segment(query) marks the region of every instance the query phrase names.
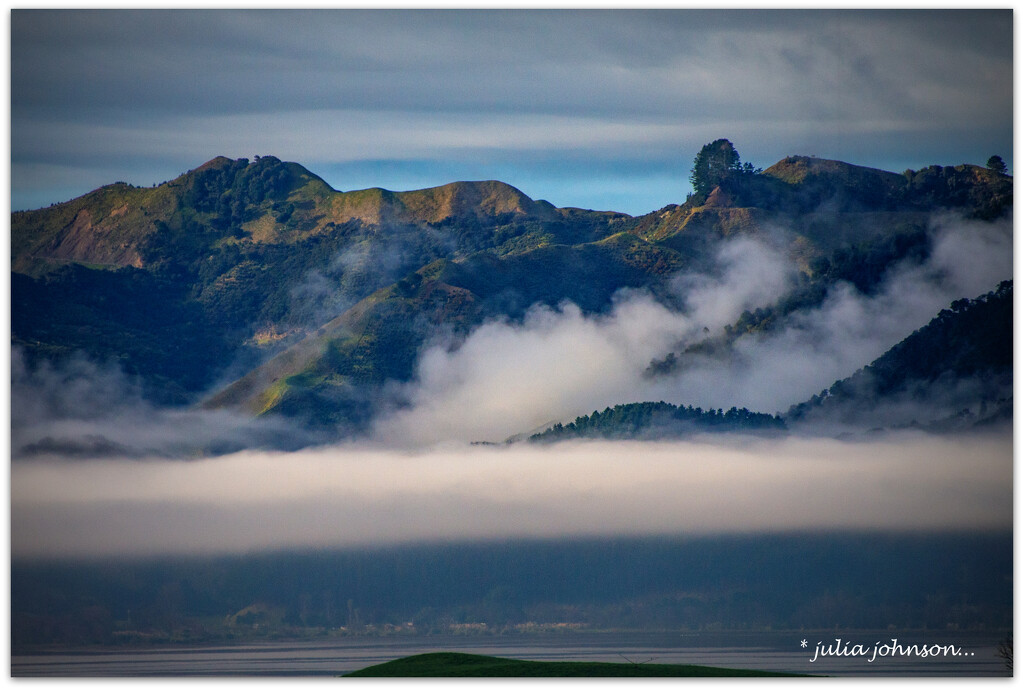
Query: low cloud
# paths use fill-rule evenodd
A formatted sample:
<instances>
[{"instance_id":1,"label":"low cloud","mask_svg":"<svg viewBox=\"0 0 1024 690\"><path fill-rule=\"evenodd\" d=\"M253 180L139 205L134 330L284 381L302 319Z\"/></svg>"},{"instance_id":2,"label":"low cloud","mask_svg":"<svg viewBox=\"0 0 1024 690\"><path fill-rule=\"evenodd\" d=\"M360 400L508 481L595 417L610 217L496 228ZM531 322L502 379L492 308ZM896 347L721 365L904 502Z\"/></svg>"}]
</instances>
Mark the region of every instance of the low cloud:
<instances>
[{"instance_id":1,"label":"low cloud","mask_svg":"<svg viewBox=\"0 0 1024 690\"><path fill-rule=\"evenodd\" d=\"M956 529L1007 529L1012 523L1012 439L1007 435L950 439L903 433L858 443L816 439L691 441L685 443L585 442L543 447L525 444L502 448L448 445L412 454L348 444L286 454L249 452L191 462L103 460L86 463L47 461L13 464L11 475L11 545L14 558L247 552L266 549L394 544L415 541L594 535L713 534L864 529L899 531Z\"/></svg>"},{"instance_id":2,"label":"low cloud","mask_svg":"<svg viewBox=\"0 0 1024 690\"><path fill-rule=\"evenodd\" d=\"M797 312L779 329L767 335L747 335L737 340L729 358L697 357L679 375L661 381L647 394L706 407L744 406L761 412L783 412L792 404L799 403L868 364L929 321L956 299L977 297L994 289L1000 281L1012 278L1012 224L1008 221L996 223L970 222L944 217L935 220L933 250L924 264L897 266L890 270L877 293L867 297L846 283L836 284L820 307Z\"/></svg>"},{"instance_id":3,"label":"low cloud","mask_svg":"<svg viewBox=\"0 0 1024 690\"><path fill-rule=\"evenodd\" d=\"M393 444L423 445L446 440L495 441L620 403L663 400L677 404L726 409L737 406L768 413L784 412L876 359L957 299L978 297L1012 275L1012 225L936 218L932 252L926 263L893 267L874 296L863 295L846 283L837 283L820 306L794 313L773 333L740 337L727 355L687 356L685 366L671 376L652 378L643 375L652 360L719 333L745 310L771 305L788 291L795 268L780 250L747 237L722 244L715 273L680 275L675 282L684 310L671 310L645 292L621 291L608 315L586 315L569 303L557 309L535 307L521 323L493 322L480 327L455 351L442 346L428 348L421 357L416 380L404 389L409 406L378 421L377 438Z\"/></svg>"},{"instance_id":4,"label":"low cloud","mask_svg":"<svg viewBox=\"0 0 1024 690\"><path fill-rule=\"evenodd\" d=\"M185 408L164 408L153 405L144 399L140 385L113 363L97 363L82 356L74 356L58 365L43 362L36 366L28 364L20 349L12 349L11 382L11 455L14 460L61 457L83 459L116 456L190 458L260 447L282 449L303 447L322 439L283 420L256 419L224 410L210 411Z\"/></svg>"},{"instance_id":5,"label":"low cloud","mask_svg":"<svg viewBox=\"0 0 1024 690\"><path fill-rule=\"evenodd\" d=\"M617 403L658 399L707 407L742 405L762 411L782 410L869 362L953 300L986 292L1012 273L1011 226L943 221L937 222L932 255L925 264L896 268L871 298L839 285L821 307L796 314L778 331L764 338L740 338L731 361L708 360L673 377L653 380L642 375L651 360L730 322L743 310L771 304L789 289L793 269L777 249L748 239L723 245L715 272L678 278L683 311L671 311L645 292L623 291L606 315L588 316L571 304L530 310L522 323L492 322L477 328L456 351L431 347L422 356L417 379L403 391L411 406L380 421L374 443L326 446L287 453L254 449L318 442L281 423L205 411L157 409L145 403L136 384L115 367L74 359L59 368L28 366L15 348L12 369L11 548L15 558L248 552L275 548L338 547L423 541L614 535L748 533L771 531L1005 529L1012 524L1013 438L1006 432L958 437L906 433L875 436L856 442L809 438L696 437L686 442L578 442L549 445L469 446L465 440L494 440Z\"/></svg>"},{"instance_id":6,"label":"low cloud","mask_svg":"<svg viewBox=\"0 0 1024 690\"><path fill-rule=\"evenodd\" d=\"M556 309L535 306L520 323L497 321L479 326L456 350L442 344L424 350L413 382L397 388L404 406L376 420L374 440L390 447L419 448L442 442L498 441L622 403L660 400L708 409L738 406L769 413L783 412L871 362L956 299L984 294L1012 273L1012 224L972 223L945 218L936 220L932 255L925 264L893 268L878 293L867 297L841 282L820 307L795 313L776 332L739 338L728 356L694 356L674 375L651 378L643 374L652 361L716 333L746 310L772 304L790 288L794 269L779 249L747 237L724 244L710 273L680 275L675 282L684 310L671 310L644 291L620 291L607 315L587 315L569 302ZM310 433L283 419L257 419L224 411L158 408L144 401L139 385L117 367L74 358L60 365L28 366L17 347L12 352L11 448L14 459L51 457L90 458L117 456L191 458L235 452L247 448L289 450L329 441L325 435ZM926 399L945 414L959 411L964 391L930 391ZM930 414L917 414L921 399L900 401L900 419L925 421ZM371 266L373 257L351 255L338 260L359 265Z\"/></svg>"},{"instance_id":7,"label":"low cloud","mask_svg":"<svg viewBox=\"0 0 1024 690\"><path fill-rule=\"evenodd\" d=\"M648 399L644 391L651 387L642 374L653 358L663 355L683 340L695 337L707 327L718 328L739 316L742 310L766 306L786 292L792 271L780 252L759 241L744 238L725 245L720 253L717 273L679 276L687 309L683 313L666 308L645 291L619 291L609 315L588 316L569 302L556 309L538 306L529 311L521 325L503 321L481 325L456 351L440 345L427 350L420 359L417 381L406 389L411 406L379 422L376 435L393 444L425 445L444 440L502 440L515 434L617 403Z\"/></svg>"},{"instance_id":8,"label":"low cloud","mask_svg":"<svg viewBox=\"0 0 1024 690\"><path fill-rule=\"evenodd\" d=\"M747 237L740 237L723 243L717 255L718 271L710 273L685 273L675 277L674 287L685 303L685 314L694 325L716 331L733 322L742 312L769 305L784 296L792 287L797 270L795 265L789 260L778 242L767 242Z\"/></svg>"}]
</instances>

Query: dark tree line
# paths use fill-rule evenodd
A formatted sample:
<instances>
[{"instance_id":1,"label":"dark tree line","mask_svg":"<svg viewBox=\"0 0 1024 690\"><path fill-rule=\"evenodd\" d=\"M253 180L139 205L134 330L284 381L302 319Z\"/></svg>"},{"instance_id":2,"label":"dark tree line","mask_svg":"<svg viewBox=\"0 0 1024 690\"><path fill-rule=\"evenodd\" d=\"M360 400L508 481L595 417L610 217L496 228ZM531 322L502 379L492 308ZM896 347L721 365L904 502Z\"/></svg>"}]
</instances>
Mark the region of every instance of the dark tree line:
<instances>
[{"instance_id":1,"label":"dark tree line","mask_svg":"<svg viewBox=\"0 0 1024 690\"><path fill-rule=\"evenodd\" d=\"M776 416L733 407L724 412L720 409L703 410L699 407L674 405L662 401L617 405L602 412L595 411L590 415L578 417L567 425L557 424L547 430L531 437L531 441L554 441L575 438L638 438L683 436L690 433L704 432L785 431L785 425L782 419Z\"/></svg>"},{"instance_id":2,"label":"dark tree line","mask_svg":"<svg viewBox=\"0 0 1024 690\"><path fill-rule=\"evenodd\" d=\"M945 377L960 379L981 376L994 380L1005 379L1008 385L1012 380L1013 358L1013 281L1002 281L996 290L975 299L959 299L943 310L925 326L920 328L866 367L847 378L837 382L808 401L792 407L785 416L792 421L802 418L816 408L850 402L870 405L884 396L908 390L912 385L937 381Z\"/></svg>"},{"instance_id":3,"label":"dark tree line","mask_svg":"<svg viewBox=\"0 0 1024 690\"><path fill-rule=\"evenodd\" d=\"M417 633L447 633L451 624L485 622L492 633L524 621L581 623L591 628L664 630L798 628L882 629L891 624L906 629L982 626L996 630L1012 626L1013 534L888 534L824 533L819 535L761 534L698 538L583 538L440 544L330 551L258 553L237 556L47 563L14 561L11 565L11 645L15 652L41 644L126 644L298 638L336 634L378 634L387 626L413 623Z\"/></svg>"}]
</instances>

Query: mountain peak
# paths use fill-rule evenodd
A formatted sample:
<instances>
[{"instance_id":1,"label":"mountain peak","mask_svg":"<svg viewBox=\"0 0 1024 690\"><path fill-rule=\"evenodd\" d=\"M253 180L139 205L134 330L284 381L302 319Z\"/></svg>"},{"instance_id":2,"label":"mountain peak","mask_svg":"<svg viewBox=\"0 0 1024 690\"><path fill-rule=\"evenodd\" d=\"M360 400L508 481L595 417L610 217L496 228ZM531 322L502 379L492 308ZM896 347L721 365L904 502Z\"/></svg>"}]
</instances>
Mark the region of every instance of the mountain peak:
<instances>
[{"instance_id":1,"label":"mountain peak","mask_svg":"<svg viewBox=\"0 0 1024 690\"><path fill-rule=\"evenodd\" d=\"M374 224L391 221L440 223L450 218L475 217L482 220L490 220L508 214L517 217L552 217L556 211L550 204L535 201L513 186L496 180L479 181L458 181L439 186L416 190L395 192L377 188L338 193L333 208L336 223L348 219L357 219Z\"/></svg>"},{"instance_id":2,"label":"mountain peak","mask_svg":"<svg viewBox=\"0 0 1024 690\"><path fill-rule=\"evenodd\" d=\"M765 170L762 174L793 184L804 182L811 178L829 177L838 178L847 183L862 183L870 179L876 181L883 180L893 184L901 184L904 178L896 173L852 164L836 160L806 156L793 155L783 159Z\"/></svg>"},{"instance_id":3,"label":"mountain peak","mask_svg":"<svg viewBox=\"0 0 1024 690\"><path fill-rule=\"evenodd\" d=\"M437 187L402 193L398 196L407 209L427 222L441 222L447 218L474 215L478 217L492 217L510 213L519 216L546 215L531 198L513 186L494 180L479 181L459 181Z\"/></svg>"},{"instance_id":4,"label":"mountain peak","mask_svg":"<svg viewBox=\"0 0 1024 690\"><path fill-rule=\"evenodd\" d=\"M203 171L209 169L220 169L230 165L234 162L233 159L223 156L217 156L203 164L195 169L193 172Z\"/></svg>"}]
</instances>

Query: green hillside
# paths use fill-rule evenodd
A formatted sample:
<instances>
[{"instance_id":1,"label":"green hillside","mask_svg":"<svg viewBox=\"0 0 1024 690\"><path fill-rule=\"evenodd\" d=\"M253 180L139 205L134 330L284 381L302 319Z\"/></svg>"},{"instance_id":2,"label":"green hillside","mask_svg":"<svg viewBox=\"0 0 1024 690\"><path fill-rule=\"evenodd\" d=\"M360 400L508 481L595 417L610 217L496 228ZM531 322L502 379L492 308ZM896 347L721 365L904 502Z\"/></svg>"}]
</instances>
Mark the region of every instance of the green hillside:
<instances>
[{"instance_id":1,"label":"green hillside","mask_svg":"<svg viewBox=\"0 0 1024 690\"><path fill-rule=\"evenodd\" d=\"M1012 178L977 166L933 167L901 175L820 159L792 156L761 172L747 168L727 172L708 193L640 217L581 209L559 209L498 181L458 182L416 191L336 190L300 165L265 156L251 160L219 157L168 182L145 189L117 182L66 203L12 214L12 340L31 366L62 361L76 353L121 367L154 401L295 416L309 423L357 431L372 417L389 383L411 378L421 346L442 332L455 343L488 318L519 320L531 305L573 302L587 313L604 312L619 288L640 288L673 305L672 275L711 267L720 238L741 234L779 239L804 270L803 284L785 301L762 313L745 315L731 332L711 334L701 347L718 347L746 329L767 327L790 311L820 301L835 280L850 280L868 292L890 264L926 253L929 214L944 209L971 218L995 218L1012 208ZM671 370L681 351L652 364L652 374Z\"/></svg>"},{"instance_id":2,"label":"green hillside","mask_svg":"<svg viewBox=\"0 0 1024 690\"><path fill-rule=\"evenodd\" d=\"M462 653L440 652L416 655L372 666L347 674L346 677L581 677L601 678L622 677L783 677L801 675L692 665L589 662L541 662Z\"/></svg>"},{"instance_id":3,"label":"green hillside","mask_svg":"<svg viewBox=\"0 0 1024 690\"><path fill-rule=\"evenodd\" d=\"M412 376L418 350L437 329L444 327L460 338L488 318L521 317L530 306L539 303L554 306L567 298L589 312L607 308L615 291L623 287L658 287L683 263L676 252L648 244L630 234L620 233L601 241L578 245L546 244L527 251L498 256L491 252L480 252L459 260L440 259L365 298L337 318L203 403L208 407L237 406L256 414L317 409L327 414L316 419L320 423L343 423L354 409L366 409L366 386L382 386L387 380L406 380Z\"/></svg>"},{"instance_id":4,"label":"green hillside","mask_svg":"<svg viewBox=\"0 0 1024 690\"><path fill-rule=\"evenodd\" d=\"M97 359L113 359L145 384L150 397L166 402L188 403L215 381L230 363L254 363L318 333L329 322L377 292L437 260L456 260L485 250L502 257L541 247L598 240L620 231L629 216L573 210L560 211L499 182L459 182L428 190L397 192L376 189L339 193L301 166L265 156L254 161L217 158L171 181L147 190L118 183L48 209L12 214L13 340L34 361L60 359L80 350ZM370 357L386 361L366 374L373 380L407 376L415 345L399 353L372 352ZM410 311L389 306L370 315L370 330Z\"/></svg>"},{"instance_id":5,"label":"green hillside","mask_svg":"<svg viewBox=\"0 0 1024 690\"><path fill-rule=\"evenodd\" d=\"M923 231L932 212L946 208L970 218L991 219L1001 216L1012 204L1012 178L977 165L933 166L916 171L906 170L902 175L831 160L792 155L757 174L734 172L726 176L705 199L695 195L681 205L671 205L637 220L637 235L694 255L711 242L730 235L764 233L781 226L794 230L793 251L804 255L809 260L826 255L842 247L901 232Z\"/></svg>"}]
</instances>

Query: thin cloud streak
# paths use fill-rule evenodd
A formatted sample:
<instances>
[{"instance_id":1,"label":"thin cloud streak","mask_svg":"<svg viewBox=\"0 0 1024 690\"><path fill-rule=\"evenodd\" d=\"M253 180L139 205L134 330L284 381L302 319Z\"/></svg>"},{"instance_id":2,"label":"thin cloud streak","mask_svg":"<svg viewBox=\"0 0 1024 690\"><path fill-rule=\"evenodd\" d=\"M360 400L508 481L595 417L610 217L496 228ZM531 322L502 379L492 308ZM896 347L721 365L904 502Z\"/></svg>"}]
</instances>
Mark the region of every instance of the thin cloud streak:
<instances>
[{"instance_id":1,"label":"thin cloud streak","mask_svg":"<svg viewBox=\"0 0 1024 690\"><path fill-rule=\"evenodd\" d=\"M176 155L183 143L193 157L211 156L210 151L238 157L253 154L253 149L270 148L277 155L303 162L324 159L325 148L332 153L326 160L343 161L420 159L425 156L458 158L463 150L530 151L559 151L598 146L623 149L638 146L652 148L681 135L683 127L677 123L650 123L586 116L531 114L514 118L444 111L424 114L389 111L339 109L180 117L177 122L191 133L186 137L165 127L163 123L147 123L139 127L86 122L65 124L55 140L44 137L52 125L44 122L28 122L20 129L27 137L40 139L36 154L51 160L64 150L78 156L103 155L105 142L115 141L131 150L144 150L156 157ZM377 131L372 138L365 137L368 131Z\"/></svg>"}]
</instances>

